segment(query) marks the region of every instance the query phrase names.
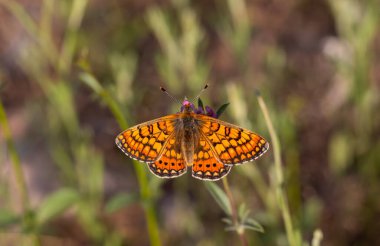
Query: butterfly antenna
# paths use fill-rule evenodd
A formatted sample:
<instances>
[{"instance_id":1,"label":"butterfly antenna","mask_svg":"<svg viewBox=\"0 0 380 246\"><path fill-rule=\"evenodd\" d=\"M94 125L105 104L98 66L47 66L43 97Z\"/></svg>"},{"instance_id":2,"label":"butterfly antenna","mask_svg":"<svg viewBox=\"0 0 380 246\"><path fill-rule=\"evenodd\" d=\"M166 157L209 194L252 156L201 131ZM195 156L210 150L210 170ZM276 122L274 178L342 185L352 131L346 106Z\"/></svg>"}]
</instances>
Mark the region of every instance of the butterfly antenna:
<instances>
[{"instance_id":1,"label":"butterfly antenna","mask_svg":"<svg viewBox=\"0 0 380 246\"><path fill-rule=\"evenodd\" d=\"M181 104L181 102L170 94L166 89L160 86L160 90L166 94L174 101L180 104Z\"/></svg>"},{"instance_id":2,"label":"butterfly antenna","mask_svg":"<svg viewBox=\"0 0 380 246\"><path fill-rule=\"evenodd\" d=\"M208 88L208 84L205 84L205 85L201 91L199 93L193 100L193 103L195 103L200 97L203 92Z\"/></svg>"}]
</instances>

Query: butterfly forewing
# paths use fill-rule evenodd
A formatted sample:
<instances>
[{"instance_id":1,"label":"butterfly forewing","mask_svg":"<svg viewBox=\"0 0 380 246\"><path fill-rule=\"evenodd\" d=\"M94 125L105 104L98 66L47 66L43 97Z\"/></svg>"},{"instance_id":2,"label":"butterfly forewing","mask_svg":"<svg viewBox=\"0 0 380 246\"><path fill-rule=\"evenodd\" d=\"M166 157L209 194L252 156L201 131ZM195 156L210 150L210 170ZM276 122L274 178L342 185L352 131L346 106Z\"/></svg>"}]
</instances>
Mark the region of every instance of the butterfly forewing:
<instances>
[{"instance_id":1,"label":"butterfly forewing","mask_svg":"<svg viewBox=\"0 0 380 246\"><path fill-rule=\"evenodd\" d=\"M250 131L228 123L214 118L203 115L195 115L201 132L209 142L216 153L219 160L226 165L236 165L257 159L269 149L269 144L264 138Z\"/></svg>"},{"instance_id":2,"label":"butterfly forewing","mask_svg":"<svg viewBox=\"0 0 380 246\"><path fill-rule=\"evenodd\" d=\"M158 159L162 154L168 139L174 134L175 123L179 116L175 114L176 115L170 115L147 122L138 125L130 128L119 134L115 140L117 145L125 154L134 159L147 163L151 163Z\"/></svg>"}]
</instances>

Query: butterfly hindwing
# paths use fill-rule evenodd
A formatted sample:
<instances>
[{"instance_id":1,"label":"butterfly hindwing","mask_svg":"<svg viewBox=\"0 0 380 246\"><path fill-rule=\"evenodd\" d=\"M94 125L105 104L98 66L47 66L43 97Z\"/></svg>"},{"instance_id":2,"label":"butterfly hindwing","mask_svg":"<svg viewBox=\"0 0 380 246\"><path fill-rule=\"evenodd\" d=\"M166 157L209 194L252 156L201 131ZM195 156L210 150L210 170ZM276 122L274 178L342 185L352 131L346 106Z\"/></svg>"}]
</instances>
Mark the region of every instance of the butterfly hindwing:
<instances>
[{"instance_id":1,"label":"butterfly hindwing","mask_svg":"<svg viewBox=\"0 0 380 246\"><path fill-rule=\"evenodd\" d=\"M157 176L163 178L174 178L182 175L187 172L187 168L179 148L179 144L176 140L174 135L168 139L164 150L161 155L156 161L152 163L148 163L149 169Z\"/></svg>"},{"instance_id":2,"label":"butterfly hindwing","mask_svg":"<svg viewBox=\"0 0 380 246\"><path fill-rule=\"evenodd\" d=\"M150 163L154 162L161 155L170 136L174 134L175 123L178 118L178 115L170 115L150 121L137 125L128 129L121 133L116 137L115 141L118 147L127 155L132 158L143 162Z\"/></svg>"},{"instance_id":3,"label":"butterfly hindwing","mask_svg":"<svg viewBox=\"0 0 380 246\"><path fill-rule=\"evenodd\" d=\"M214 118L203 115L197 115L196 118L198 122L201 133L205 136L212 146L221 162L227 165L236 165L257 159L269 149L269 144L264 138L250 131L228 123Z\"/></svg>"},{"instance_id":4,"label":"butterfly hindwing","mask_svg":"<svg viewBox=\"0 0 380 246\"><path fill-rule=\"evenodd\" d=\"M213 150L208 141L201 135L198 148L194 154L194 161L192 169L192 176L199 179L204 180L216 181L228 174L231 168L221 162L217 159Z\"/></svg>"}]
</instances>

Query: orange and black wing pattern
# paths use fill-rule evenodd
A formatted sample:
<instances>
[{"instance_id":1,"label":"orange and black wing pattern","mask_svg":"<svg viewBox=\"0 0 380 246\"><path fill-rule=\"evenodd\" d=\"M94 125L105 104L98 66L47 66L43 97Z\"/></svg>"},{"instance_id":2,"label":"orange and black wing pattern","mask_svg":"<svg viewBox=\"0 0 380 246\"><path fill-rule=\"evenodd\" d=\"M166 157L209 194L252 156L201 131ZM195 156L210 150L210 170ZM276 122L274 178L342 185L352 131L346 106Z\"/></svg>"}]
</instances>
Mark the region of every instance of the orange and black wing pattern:
<instances>
[{"instance_id":1,"label":"orange and black wing pattern","mask_svg":"<svg viewBox=\"0 0 380 246\"><path fill-rule=\"evenodd\" d=\"M126 130L121 133L116 137L115 141L117 146L128 156L139 161L147 163L152 163L161 157L166 145L168 144L168 140L175 132L175 123L178 118L178 114L173 114L137 125Z\"/></svg>"},{"instance_id":2,"label":"orange and black wing pattern","mask_svg":"<svg viewBox=\"0 0 380 246\"><path fill-rule=\"evenodd\" d=\"M152 163L148 163L148 166L152 173L159 177L164 178L174 178L182 175L187 172L187 167L182 156L180 149L180 143L176 140L175 133L167 141L167 143L160 157L156 161Z\"/></svg>"},{"instance_id":3,"label":"orange and black wing pattern","mask_svg":"<svg viewBox=\"0 0 380 246\"><path fill-rule=\"evenodd\" d=\"M199 145L194 154L194 160L192 168L192 176L198 179L205 180L215 181L220 179L229 173L231 167L224 164L216 158L216 154L213 150L206 138L201 134L200 138Z\"/></svg>"},{"instance_id":4,"label":"orange and black wing pattern","mask_svg":"<svg viewBox=\"0 0 380 246\"><path fill-rule=\"evenodd\" d=\"M262 137L257 134L250 131L231 124L205 115L196 115L195 117L197 120L201 134L203 134L210 144L216 154L218 159L224 164L229 165L236 165L257 159L269 149L269 143Z\"/></svg>"}]
</instances>

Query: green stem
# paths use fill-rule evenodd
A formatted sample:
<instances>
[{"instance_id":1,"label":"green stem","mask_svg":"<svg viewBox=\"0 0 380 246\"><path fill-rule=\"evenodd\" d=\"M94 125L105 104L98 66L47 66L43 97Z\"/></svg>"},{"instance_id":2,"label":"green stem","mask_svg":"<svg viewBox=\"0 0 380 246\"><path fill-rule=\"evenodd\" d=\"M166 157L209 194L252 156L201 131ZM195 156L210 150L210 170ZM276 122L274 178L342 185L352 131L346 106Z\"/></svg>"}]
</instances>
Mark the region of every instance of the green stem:
<instances>
[{"instance_id":1,"label":"green stem","mask_svg":"<svg viewBox=\"0 0 380 246\"><path fill-rule=\"evenodd\" d=\"M150 190L147 176L146 171L141 163L136 162L138 161L133 161L133 163L139 185L140 189L141 198L143 202L146 217L147 221L148 231L151 245L160 246L161 244L156 214L153 202L152 201L152 195ZM121 129L128 129L128 124L119 106L110 94L102 86L99 82L95 77L88 73L83 73L79 76L83 81L99 95L103 98L102 99L107 105L114 117L118 123Z\"/></svg>"},{"instance_id":2,"label":"green stem","mask_svg":"<svg viewBox=\"0 0 380 246\"><path fill-rule=\"evenodd\" d=\"M0 99L0 126L3 130L4 138L5 138L9 154L13 171L20 194L21 201L21 205L23 217L23 227L26 231L26 233L31 237L30 241L33 245L37 246L41 245L39 239L40 239L38 235L34 233L34 220L28 212L30 208L29 196L24 174L21 164L21 162L14 143L4 107Z\"/></svg>"},{"instance_id":3,"label":"green stem","mask_svg":"<svg viewBox=\"0 0 380 246\"><path fill-rule=\"evenodd\" d=\"M284 178L282 165L281 154L281 150L279 140L273 125L266 105L263 99L258 92L257 98L260 108L264 115L265 120L270 134L273 148L274 155L275 173L275 177L276 181L275 188L276 195L280 208L284 222L288 241L289 245L293 246L298 245L297 243L296 236L292 222L286 193L284 189Z\"/></svg>"},{"instance_id":4,"label":"green stem","mask_svg":"<svg viewBox=\"0 0 380 246\"><path fill-rule=\"evenodd\" d=\"M19 193L20 191L21 203L22 209L24 213L29 209L29 197L28 193L24 174L21 165L20 159L14 144L10 128L8 122L6 113L3 106L2 102L0 100L0 124L3 129L3 133L6 141L9 153L13 171L16 179L16 183L18 187Z\"/></svg>"},{"instance_id":5,"label":"green stem","mask_svg":"<svg viewBox=\"0 0 380 246\"><path fill-rule=\"evenodd\" d=\"M133 163L139 184L140 188L141 197L143 204L146 216L149 236L151 245L158 246L162 245L161 244L159 233L156 213L155 211L154 204L152 201L152 195L148 184L148 180L145 168L142 164L134 160Z\"/></svg>"},{"instance_id":6,"label":"green stem","mask_svg":"<svg viewBox=\"0 0 380 246\"><path fill-rule=\"evenodd\" d=\"M226 177L222 179L222 180L224 188L229 200L231 208L231 215L233 219L234 223L234 225L238 227L239 225L239 220L236 205L234 201L233 197L228 181L227 177ZM241 230L239 229L235 231L238 233L242 246L248 246L248 241L246 237L244 229Z\"/></svg>"},{"instance_id":7,"label":"green stem","mask_svg":"<svg viewBox=\"0 0 380 246\"><path fill-rule=\"evenodd\" d=\"M69 72L71 68L76 47L77 47L77 41L79 33L79 29L83 19L88 1L89 0L76 0L72 2L71 8L68 19L67 28L65 33L64 40L61 51L58 64L59 72L65 74Z\"/></svg>"}]
</instances>

